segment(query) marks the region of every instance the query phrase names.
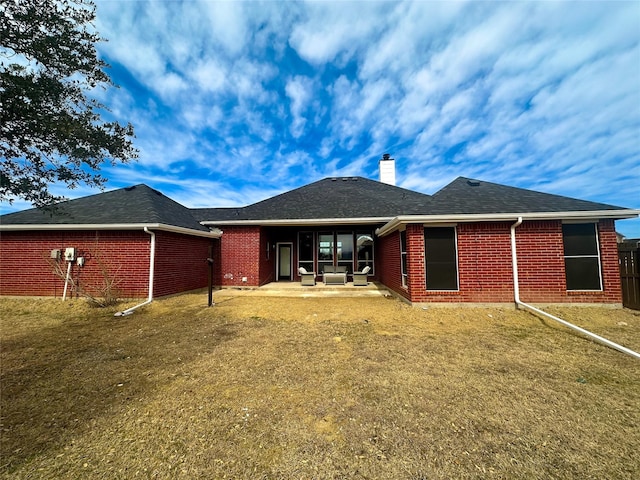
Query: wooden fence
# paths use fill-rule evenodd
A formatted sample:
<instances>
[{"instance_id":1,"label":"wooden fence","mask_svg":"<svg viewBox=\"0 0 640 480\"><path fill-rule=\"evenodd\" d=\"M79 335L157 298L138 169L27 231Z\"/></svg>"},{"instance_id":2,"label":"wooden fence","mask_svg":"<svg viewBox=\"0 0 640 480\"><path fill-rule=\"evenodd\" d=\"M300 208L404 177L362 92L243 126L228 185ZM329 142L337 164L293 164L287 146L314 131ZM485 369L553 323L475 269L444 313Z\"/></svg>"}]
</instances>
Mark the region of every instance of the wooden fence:
<instances>
[{"instance_id":1,"label":"wooden fence","mask_svg":"<svg viewBox=\"0 0 640 480\"><path fill-rule=\"evenodd\" d=\"M631 309L640 310L640 247L635 243L622 243L618 244L618 248L620 271L624 306Z\"/></svg>"}]
</instances>

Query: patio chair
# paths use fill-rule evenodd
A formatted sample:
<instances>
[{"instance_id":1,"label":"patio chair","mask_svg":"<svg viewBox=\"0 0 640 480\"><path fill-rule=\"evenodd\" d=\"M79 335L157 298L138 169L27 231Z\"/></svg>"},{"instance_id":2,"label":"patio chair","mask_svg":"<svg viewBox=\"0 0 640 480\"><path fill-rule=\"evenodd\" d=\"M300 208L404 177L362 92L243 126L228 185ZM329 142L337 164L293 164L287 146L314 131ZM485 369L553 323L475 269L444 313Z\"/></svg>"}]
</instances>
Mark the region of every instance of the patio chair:
<instances>
[{"instance_id":1,"label":"patio chair","mask_svg":"<svg viewBox=\"0 0 640 480\"><path fill-rule=\"evenodd\" d=\"M371 269L370 266L366 266L361 272L354 272L353 275L353 285L356 286L367 286L368 284L368 273Z\"/></svg>"},{"instance_id":2,"label":"patio chair","mask_svg":"<svg viewBox=\"0 0 640 480\"><path fill-rule=\"evenodd\" d=\"M305 268L301 267L299 268L299 272L301 279L301 285L304 286L315 286L316 282L315 277L316 279L316 275L315 272L308 272Z\"/></svg>"}]
</instances>

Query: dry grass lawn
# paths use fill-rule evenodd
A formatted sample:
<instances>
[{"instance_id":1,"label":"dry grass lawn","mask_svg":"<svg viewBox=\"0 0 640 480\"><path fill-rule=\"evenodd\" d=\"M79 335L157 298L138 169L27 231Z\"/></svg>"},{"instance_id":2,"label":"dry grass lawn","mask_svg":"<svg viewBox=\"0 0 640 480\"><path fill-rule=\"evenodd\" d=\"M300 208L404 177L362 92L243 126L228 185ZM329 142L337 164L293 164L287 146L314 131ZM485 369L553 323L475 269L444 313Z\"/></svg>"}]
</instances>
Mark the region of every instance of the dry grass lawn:
<instances>
[{"instance_id":1,"label":"dry grass lawn","mask_svg":"<svg viewBox=\"0 0 640 480\"><path fill-rule=\"evenodd\" d=\"M528 313L509 309L412 308L392 298L352 299L232 297L217 291L215 308L206 308L206 294L186 295L158 301L127 317L113 317L114 309L94 309L79 301L63 303L59 300L0 300L1 330L1 422L0 477L28 479L74 478L133 479L439 479L464 478L581 479L640 479L640 361L586 339L561 326L544 321ZM640 312L594 308L555 308L551 312L636 351L640 350Z\"/></svg>"}]
</instances>

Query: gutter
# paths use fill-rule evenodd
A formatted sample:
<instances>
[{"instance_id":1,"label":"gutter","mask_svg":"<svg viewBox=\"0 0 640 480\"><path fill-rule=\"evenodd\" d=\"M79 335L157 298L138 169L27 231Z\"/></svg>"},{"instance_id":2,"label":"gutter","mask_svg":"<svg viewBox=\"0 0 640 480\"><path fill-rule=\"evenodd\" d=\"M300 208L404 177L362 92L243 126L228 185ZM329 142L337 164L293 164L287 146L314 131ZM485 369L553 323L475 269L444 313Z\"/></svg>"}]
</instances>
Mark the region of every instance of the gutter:
<instances>
[{"instance_id":1,"label":"gutter","mask_svg":"<svg viewBox=\"0 0 640 480\"><path fill-rule=\"evenodd\" d=\"M26 231L81 230L137 230L142 229L146 231L150 229L203 237L210 238L220 238L222 232L216 228L209 231L204 231L158 223L126 224L30 224L0 225L0 231Z\"/></svg>"},{"instance_id":2,"label":"gutter","mask_svg":"<svg viewBox=\"0 0 640 480\"><path fill-rule=\"evenodd\" d=\"M480 222L513 221L514 218L523 218L523 220L585 220L589 219L593 220L602 219L625 219L634 218L640 216L640 210L624 209L618 210L576 211L544 212L512 213L478 214L429 215L409 215L397 216L375 231L377 236L384 236L393 232L402 224L413 223L435 224L444 223L467 222Z\"/></svg>"},{"instance_id":3,"label":"gutter","mask_svg":"<svg viewBox=\"0 0 640 480\"><path fill-rule=\"evenodd\" d=\"M640 354L623 346L609 340L596 334L577 326L537 308L520 301L517 259L516 240L516 228L521 225L523 221L523 217L521 215L511 227L511 241L512 259L514 286L514 299L517 307L521 307L553 321L557 322L586 336L598 342L616 350L634 357L640 360Z\"/></svg>"},{"instance_id":4,"label":"gutter","mask_svg":"<svg viewBox=\"0 0 640 480\"><path fill-rule=\"evenodd\" d=\"M149 227L144 227L144 232L150 235L150 259L149 276L148 299L144 302L128 309L115 313L114 316L126 316L132 314L135 310L152 302L153 298L154 271L155 261L156 240L155 233L147 228Z\"/></svg>"},{"instance_id":5,"label":"gutter","mask_svg":"<svg viewBox=\"0 0 640 480\"><path fill-rule=\"evenodd\" d=\"M200 224L204 226L246 225L255 226L289 226L342 225L360 225L386 223L392 220L392 217L356 217L354 218L329 218L307 219L276 219L232 220L210 221L201 221Z\"/></svg>"}]
</instances>

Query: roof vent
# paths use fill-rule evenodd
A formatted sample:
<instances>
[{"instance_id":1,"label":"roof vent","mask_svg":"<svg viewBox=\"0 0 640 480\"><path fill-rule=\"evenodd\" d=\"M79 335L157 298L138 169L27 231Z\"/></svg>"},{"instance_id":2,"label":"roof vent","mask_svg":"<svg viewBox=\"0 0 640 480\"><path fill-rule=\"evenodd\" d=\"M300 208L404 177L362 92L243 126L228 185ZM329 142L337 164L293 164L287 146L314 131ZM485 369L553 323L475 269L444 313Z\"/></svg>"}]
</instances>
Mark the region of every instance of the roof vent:
<instances>
[{"instance_id":1,"label":"roof vent","mask_svg":"<svg viewBox=\"0 0 640 480\"><path fill-rule=\"evenodd\" d=\"M468 185L474 187L476 187L480 185L480 182L476 180L473 180L469 179L471 180L467 180Z\"/></svg>"},{"instance_id":2,"label":"roof vent","mask_svg":"<svg viewBox=\"0 0 640 480\"><path fill-rule=\"evenodd\" d=\"M337 181L337 178L333 177L334 178L331 178L332 183L333 182Z\"/></svg>"}]
</instances>

